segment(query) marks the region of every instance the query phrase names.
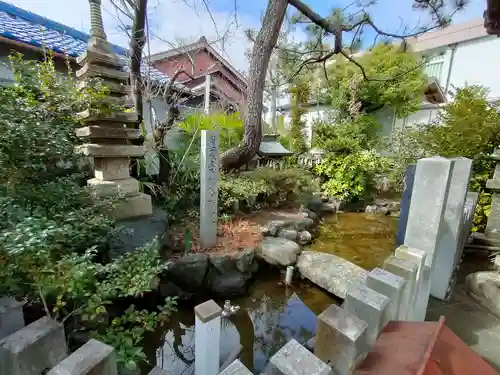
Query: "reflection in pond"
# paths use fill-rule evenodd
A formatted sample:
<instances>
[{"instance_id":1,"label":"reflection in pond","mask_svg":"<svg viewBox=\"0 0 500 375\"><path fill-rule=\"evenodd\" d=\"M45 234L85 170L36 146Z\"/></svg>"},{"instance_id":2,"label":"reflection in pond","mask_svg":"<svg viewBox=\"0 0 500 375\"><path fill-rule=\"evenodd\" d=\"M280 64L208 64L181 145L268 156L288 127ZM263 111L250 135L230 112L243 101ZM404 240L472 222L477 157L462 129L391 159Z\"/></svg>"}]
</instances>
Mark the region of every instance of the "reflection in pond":
<instances>
[{"instance_id":1,"label":"reflection in pond","mask_svg":"<svg viewBox=\"0 0 500 375\"><path fill-rule=\"evenodd\" d=\"M273 355L292 338L303 344L315 335L316 317L331 304L341 302L323 290L307 282L295 281L293 287L285 288L280 281L283 277L277 269L264 269L259 272L247 296L230 301L241 307L239 312L228 318L222 318L221 347L221 364L241 345L243 349L239 359L256 374L260 373ZM354 213L343 213L326 219L321 228L319 238L310 246L310 250L334 253L367 269L381 265L383 261L394 249L397 219L378 215ZM194 373L194 317L193 306L182 306L155 339L148 340L148 361L162 368L172 375L190 375ZM221 307L225 301L217 301Z\"/></svg>"},{"instance_id":2,"label":"reflection in pond","mask_svg":"<svg viewBox=\"0 0 500 375\"><path fill-rule=\"evenodd\" d=\"M335 254L358 265L368 270L381 266L383 262L395 249L395 233L397 229L397 218L377 214L365 213L343 213L338 215L333 215L325 219L324 224L321 226L319 236L309 248L311 250Z\"/></svg>"},{"instance_id":3,"label":"reflection in pond","mask_svg":"<svg viewBox=\"0 0 500 375\"><path fill-rule=\"evenodd\" d=\"M292 338L304 344L309 339L315 335L316 315L322 311L331 304L338 302L332 296L307 282L296 281L291 288L282 287L277 276L269 276L271 272L261 272L249 291L249 297L236 299L231 303L240 305L240 311L229 318L222 318L221 343L221 364L241 345L243 349L240 356L240 360L255 373L259 373L263 370L269 359L273 355ZM193 308L188 306L180 308L178 313L174 314L169 324L165 326L162 336L158 339L156 348L151 348L149 355L149 360L173 375L194 374L194 319ZM222 307L223 301L217 301Z\"/></svg>"}]
</instances>

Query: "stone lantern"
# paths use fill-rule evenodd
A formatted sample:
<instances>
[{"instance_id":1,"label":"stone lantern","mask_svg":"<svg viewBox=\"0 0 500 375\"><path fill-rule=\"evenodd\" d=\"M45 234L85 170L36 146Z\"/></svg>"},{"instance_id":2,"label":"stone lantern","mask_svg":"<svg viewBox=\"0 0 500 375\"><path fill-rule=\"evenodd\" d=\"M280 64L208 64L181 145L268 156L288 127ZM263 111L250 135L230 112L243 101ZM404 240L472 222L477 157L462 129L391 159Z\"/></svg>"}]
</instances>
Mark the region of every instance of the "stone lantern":
<instances>
[{"instance_id":1,"label":"stone lantern","mask_svg":"<svg viewBox=\"0 0 500 375\"><path fill-rule=\"evenodd\" d=\"M130 75L122 69L123 63L113 50L113 46L107 41L103 26L101 8L101 0L89 0L91 17L91 31L87 51L76 59L81 68L76 72L80 87L86 87L90 78L100 78L105 86L109 89L109 95L103 99L104 103L91 103L90 108L80 114L87 125L76 130L76 135L87 143L76 147L76 153L87 156L93 157L95 166L94 177L87 182L97 197L115 196L121 193L125 198L119 202L113 214L118 219L123 219L148 215L152 213L151 196L140 192L138 181L130 176L129 167L131 157L140 157L146 152L142 146L132 145L131 140L140 138L138 114L131 112L126 112L122 110L112 111L97 110L105 103L130 107L130 97L131 89L127 82Z\"/></svg>"}]
</instances>

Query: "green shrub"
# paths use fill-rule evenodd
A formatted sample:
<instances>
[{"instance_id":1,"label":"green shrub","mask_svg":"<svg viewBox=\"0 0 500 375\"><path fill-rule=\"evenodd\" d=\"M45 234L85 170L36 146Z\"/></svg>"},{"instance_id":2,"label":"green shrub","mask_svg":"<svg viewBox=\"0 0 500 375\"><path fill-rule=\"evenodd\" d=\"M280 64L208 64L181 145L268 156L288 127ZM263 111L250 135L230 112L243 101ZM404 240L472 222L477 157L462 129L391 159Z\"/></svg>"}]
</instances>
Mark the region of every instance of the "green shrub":
<instances>
[{"instance_id":1,"label":"green shrub","mask_svg":"<svg viewBox=\"0 0 500 375\"><path fill-rule=\"evenodd\" d=\"M245 210L251 210L268 207L281 207L297 203L305 199L320 188L318 182L311 173L305 170L297 168L291 168L278 170L270 168L259 168L253 171L246 171L237 176L233 175L222 175L219 191L219 207L222 212L233 212L238 209Z\"/></svg>"},{"instance_id":2,"label":"green shrub","mask_svg":"<svg viewBox=\"0 0 500 375\"><path fill-rule=\"evenodd\" d=\"M473 175L468 188L480 194L474 221L473 231L483 231L485 227L491 206L491 195L486 190L486 181L493 176L495 162L488 157L500 143L500 106L488 102L488 92L485 88L478 86L468 86L456 90L453 101L446 105L433 123L421 126L415 129L409 129L397 134L392 145L393 151L396 155L394 173L398 178L402 178L404 168L409 164L416 162L417 158L439 155L445 157L466 157L473 160Z\"/></svg>"},{"instance_id":3,"label":"green shrub","mask_svg":"<svg viewBox=\"0 0 500 375\"><path fill-rule=\"evenodd\" d=\"M141 296L155 288L156 277L163 268L156 244L152 244L104 265L100 263L107 250L109 241L116 231L115 221L104 213L114 204L112 200L94 199L83 185L87 178L77 169L78 161L74 154L74 147L78 141L75 136L75 128L83 125L75 114L106 96L106 90L97 84L82 91L77 89L70 75L59 75L50 59L42 62L24 61L19 54L11 58L16 85L0 88L0 295L11 295L42 307L49 316L62 321L73 320L69 327L88 331L93 335L116 347L120 366L135 368L138 361L145 359L143 350L139 345L145 332L159 325L174 307L175 301L168 300L155 311L138 311L131 307L111 325L105 323L112 316L105 307L118 299Z\"/></svg>"},{"instance_id":4,"label":"green shrub","mask_svg":"<svg viewBox=\"0 0 500 375\"><path fill-rule=\"evenodd\" d=\"M377 174L384 170L387 166L387 159L378 155L377 151L363 151L346 154L332 154L325 157L315 168L316 172L321 176L323 180L322 189L328 194L336 197L345 201L362 201L375 189L375 178Z\"/></svg>"}]
</instances>

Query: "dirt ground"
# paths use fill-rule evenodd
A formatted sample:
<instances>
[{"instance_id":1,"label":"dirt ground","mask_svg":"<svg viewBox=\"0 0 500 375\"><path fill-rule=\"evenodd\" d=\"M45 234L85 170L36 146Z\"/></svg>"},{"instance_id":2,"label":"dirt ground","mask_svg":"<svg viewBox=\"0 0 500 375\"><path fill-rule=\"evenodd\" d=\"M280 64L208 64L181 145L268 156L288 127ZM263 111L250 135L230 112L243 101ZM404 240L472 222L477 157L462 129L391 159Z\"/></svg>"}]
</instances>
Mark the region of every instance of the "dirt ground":
<instances>
[{"instance_id":1,"label":"dirt ground","mask_svg":"<svg viewBox=\"0 0 500 375\"><path fill-rule=\"evenodd\" d=\"M217 244L214 248L201 249L199 242L199 219L187 218L181 222L171 227L169 231L175 248L183 251L186 241L186 237L189 237L190 248L190 252L218 253L230 253L256 247L262 239L261 231L260 227L265 225L271 220L296 220L301 218L296 209L285 209L275 210L269 209L232 217L230 221L224 222L220 221L218 225Z\"/></svg>"},{"instance_id":2,"label":"dirt ground","mask_svg":"<svg viewBox=\"0 0 500 375\"><path fill-rule=\"evenodd\" d=\"M440 316L445 316L446 320L445 322L448 327L478 354L488 361L497 371L500 371L500 319L489 313L475 302L464 290L465 277L470 273L492 269L492 265L488 258L487 254L478 252L471 252L466 254L454 290L451 302L444 302L431 297L427 313L426 319L431 321L438 320Z\"/></svg>"}]
</instances>

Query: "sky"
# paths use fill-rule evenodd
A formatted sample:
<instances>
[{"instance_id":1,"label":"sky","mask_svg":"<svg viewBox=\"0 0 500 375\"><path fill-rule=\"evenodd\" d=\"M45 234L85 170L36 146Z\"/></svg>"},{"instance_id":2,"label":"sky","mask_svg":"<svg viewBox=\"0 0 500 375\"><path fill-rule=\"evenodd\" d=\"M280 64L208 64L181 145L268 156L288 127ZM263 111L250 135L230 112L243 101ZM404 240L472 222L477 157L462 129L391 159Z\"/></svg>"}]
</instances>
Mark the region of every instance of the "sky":
<instances>
[{"instance_id":1,"label":"sky","mask_svg":"<svg viewBox=\"0 0 500 375\"><path fill-rule=\"evenodd\" d=\"M145 51L155 53L196 40L203 35L219 50L225 58L239 70L247 71L248 62L245 53L250 45L244 33L245 29L258 29L268 0L149 0L148 7L149 43ZM88 4L88 0L6 0L19 7L85 32L89 31L90 18ZM412 0L377 0L375 5L369 8L369 12L376 25L385 31L401 31L401 25L413 26L426 23L426 15L412 9ZM127 46L128 42L123 26L126 20L111 4L108 0L103 0L103 15L106 32L110 41L121 46ZM453 23L466 22L482 16L485 6L486 0L469 0L468 6L454 17ZM326 15L334 8L343 8L351 4L354 0L303 0L320 15ZM303 36L302 30L295 30L295 37L300 40ZM346 9L346 14L356 10L355 4Z\"/></svg>"}]
</instances>

